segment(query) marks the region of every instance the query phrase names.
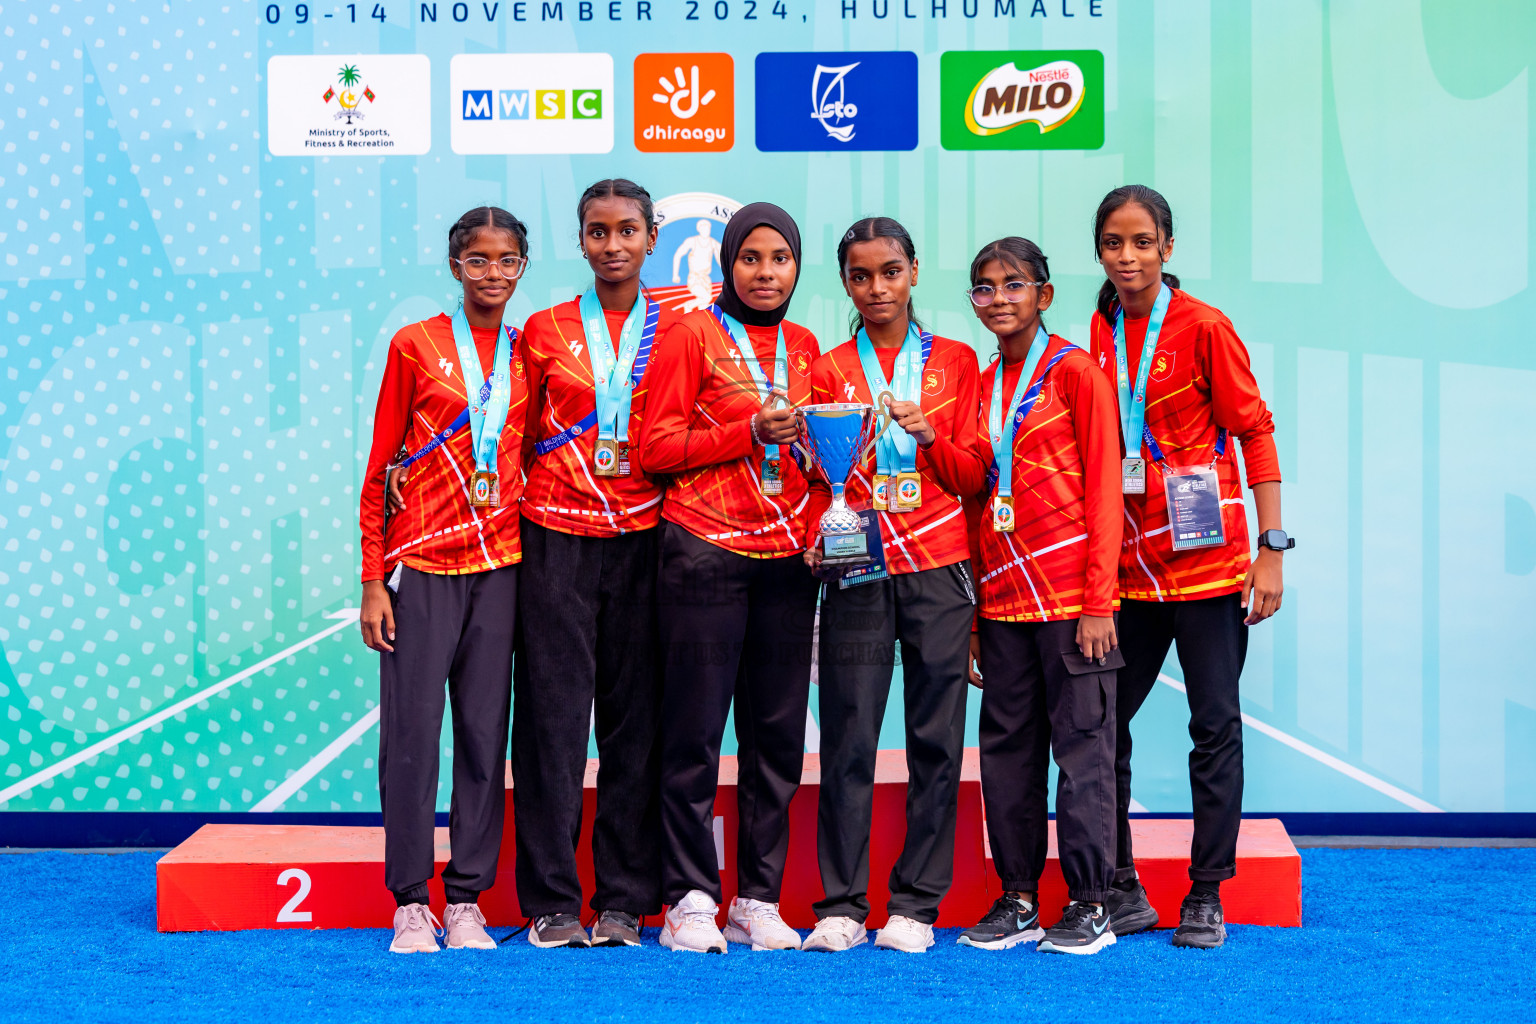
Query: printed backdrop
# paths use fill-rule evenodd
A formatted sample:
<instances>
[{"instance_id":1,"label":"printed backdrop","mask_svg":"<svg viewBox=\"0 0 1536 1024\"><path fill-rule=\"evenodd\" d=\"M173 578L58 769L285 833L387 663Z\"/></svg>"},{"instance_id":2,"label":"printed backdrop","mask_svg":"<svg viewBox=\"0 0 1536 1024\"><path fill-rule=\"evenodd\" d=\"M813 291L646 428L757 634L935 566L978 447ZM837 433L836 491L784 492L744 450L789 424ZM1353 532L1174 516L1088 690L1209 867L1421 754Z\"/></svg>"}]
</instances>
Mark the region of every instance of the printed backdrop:
<instances>
[{"instance_id":1,"label":"printed backdrop","mask_svg":"<svg viewBox=\"0 0 1536 1024\"><path fill-rule=\"evenodd\" d=\"M589 277L576 249L575 198L591 179L623 174L647 185L667 219L645 281L681 306L712 294L721 224L738 203L768 198L799 217L807 247L793 314L830 345L844 338L849 308L834 270L834 242L856 216L889 213L912 229L923 265L919 312L939 331L990 348L962 295L971 254L1003 233L1032 236L1049 254L1058 290L1051 327L1082 342L1099 280L1089 232L1094 204L1113 185L1141 180L1165 192L1177 215L1175 270L1191 291L1227 311L1244 337L1278 425L1287 525L1300 544L1287 558L1285 609L1253 634L1244 678L1251 811L1536 810L1536 679L1525 653L1536 589L1536 486L1524 458L1536 445L1536 348L1531 343L1531 73L1536 9L1490 0L525 0L498 3L265 4L255 0L0 0L0 427L0 810L376 810L376 659L357 638L357 492L386 343L398 326L451 307L456 288L444 265L446 228L469 205L504 204L530 224L532 263L512 306L517 319L572 295ZM1188 810L1185 721L1176 657L1136 724L1136 800L1150 810ZM901 745L900 702L887 713L884 746Z\"/></svg>"}]
</instances>

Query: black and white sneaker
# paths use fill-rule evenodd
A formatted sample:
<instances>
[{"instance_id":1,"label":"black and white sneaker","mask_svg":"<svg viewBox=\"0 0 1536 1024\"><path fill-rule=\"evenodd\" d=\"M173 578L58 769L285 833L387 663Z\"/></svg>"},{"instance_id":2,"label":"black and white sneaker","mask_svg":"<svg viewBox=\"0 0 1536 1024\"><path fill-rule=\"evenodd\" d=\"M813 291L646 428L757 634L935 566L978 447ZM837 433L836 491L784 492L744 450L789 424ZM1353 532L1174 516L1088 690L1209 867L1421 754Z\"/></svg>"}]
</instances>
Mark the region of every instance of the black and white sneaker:
<instances>
[{"instance_id":1,"label":"black and white sneaker","mask_svg":"<svg viewBox=\"0 0 1536 1024\"><path fill-rule=\"evenodd\" d=\"M570 914L539 915L528 929L528 938L530 943L541 948L567 947L578 948L589 948L590 940L577 915Z\"/></svg>"},{"instance_id":2,"label":"black and white sneaker","mask_svg":"<svg viewBox=\"0 0 1536 1024\"><path fill-rule=\"evenodd\" d=\"M1133 889L1127 892L1113 887L1104 905L1111 917L1111 926L1119 937L1127 936L1156 926L1159 918L1155 909L1151 907L1146 891L1138 881Z\"/></svg>"},{"instance_id":3,"label":"black and white sneaker","mask_svg":"<svg viewBox=\"0 0 1536 1024\"><path fill-rule=\"evenodd\" d=\"M1190 893L1181 904L1180 923L1172 938L1172 945L1180 947L1203 948L1216 948L1223 945L1226 937L1221 903L1218 896Z\"/></svg>"},{"instance_id":4,"label":"black and white sneaker","mask_svg":"<svg viewBox=\"0 0 1536 1024\"><path fill-rule=\"evenodd\" d=\"M1045 932L1038 925L1038 908L1030 903L1006 892L994 904L978 924L968 929L957 939L957 943L990 950L1002 950L1021 943L1039 940Z\"/></svg>"},{"instance_id":5,"label":"black and white sneaker","mask_svg":"<svg viewBox=\"0 0 1536 1024\"><path fill-rule=\"evenodd\" d=\"M1111 917L1106 909L1089 902L1073 901L1065 907L1061 921L1046 931L1037 948L1041 952L1051 952L1083 955L1095 953L1116 941L1115 931L1110 926Z\"/></svg>"}]
</instances>

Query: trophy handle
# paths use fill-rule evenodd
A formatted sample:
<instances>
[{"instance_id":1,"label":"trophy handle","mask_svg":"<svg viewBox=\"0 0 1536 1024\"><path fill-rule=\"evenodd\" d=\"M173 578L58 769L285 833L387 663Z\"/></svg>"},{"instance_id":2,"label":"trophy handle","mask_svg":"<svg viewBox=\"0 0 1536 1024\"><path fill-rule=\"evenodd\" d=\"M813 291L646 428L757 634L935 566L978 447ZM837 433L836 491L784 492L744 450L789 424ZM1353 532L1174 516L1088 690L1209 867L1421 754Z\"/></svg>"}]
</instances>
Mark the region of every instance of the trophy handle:
<instances>
[{"instance_id":1,"label":"trophy handle","mask_svg":"<svg viewBox=\"0 0 1536 1024\"><path fill-rule=\"evenodd\" d=\"M879 418L880 426L858 457L855 465L861 465L874 451L879 440L890 427L894 420L885 404L881 402L875 406L876 413ZM882 393L882 398L887 393Z\"/></svg>"}]
</instances>

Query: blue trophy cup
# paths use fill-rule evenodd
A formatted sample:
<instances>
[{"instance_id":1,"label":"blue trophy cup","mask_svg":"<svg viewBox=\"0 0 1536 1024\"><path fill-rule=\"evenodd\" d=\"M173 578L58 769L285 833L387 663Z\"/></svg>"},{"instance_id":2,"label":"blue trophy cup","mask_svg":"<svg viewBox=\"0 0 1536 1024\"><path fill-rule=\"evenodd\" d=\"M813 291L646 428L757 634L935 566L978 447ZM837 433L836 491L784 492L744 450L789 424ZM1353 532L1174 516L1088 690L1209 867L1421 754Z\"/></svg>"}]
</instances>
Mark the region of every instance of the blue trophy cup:
<instances>
[{"instance_id":1,"label":"blue trophy cup","mask_svg":"<svg viewBox=\"0 0 1536 1024\"><path fill-rule=\"evenodd\" d=\"M832 502L819 521L819 530L823 540L823 565L856 566L871 561L861 516L849 507L845 498L847 481L866 454L876 435L877 411L870 405L854 403L831 403L800 407L801 433L811 462L831 488Z\"/></svg>"}]
</instances>

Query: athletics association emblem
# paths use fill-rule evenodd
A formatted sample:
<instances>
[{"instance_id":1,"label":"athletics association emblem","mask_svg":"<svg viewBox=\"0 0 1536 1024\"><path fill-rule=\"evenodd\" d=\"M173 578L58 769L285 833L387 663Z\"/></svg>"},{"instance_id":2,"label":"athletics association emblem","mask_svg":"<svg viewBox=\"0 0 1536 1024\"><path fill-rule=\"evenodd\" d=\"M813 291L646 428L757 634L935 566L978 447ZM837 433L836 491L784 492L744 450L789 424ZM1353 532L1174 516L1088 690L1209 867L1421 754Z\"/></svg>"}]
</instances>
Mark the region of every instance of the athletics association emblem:
<instances>
[{"instance_id":1,"label":"athletics association emblem","mask_svg":"<svg viewBox=\"0 0 1536 1024\"><path fill-rule=\"evenodd\" d=\"M658 237L655 252L642 271L642 283L648 296L668 308L682 314L706 308L714 302L723 285L723 269L720 265L720 242L725 225L742 204L724 196L702 192L688 192L665 197L655 202Z\"/></svg>"},{"instance_id":2,"label":"athletics association emblem","mask_svg":"<svg viewBox=\"0 0 1536 1024\"><path fill-rule=\"evenodd\" d=\"M328 106L332 98L336 99L340 108L334 115L334 120L343 120L349 125L365 119L365 115L358 109L362 100L366 99L371 104L377 100L377 94L365 83L359 92L356 87L362 83L362 75L356 65L346 64L341 67L337 73L339 94L336 87L328 87L322 97L323 102Z\"/></svg>"}]
</instances>

